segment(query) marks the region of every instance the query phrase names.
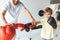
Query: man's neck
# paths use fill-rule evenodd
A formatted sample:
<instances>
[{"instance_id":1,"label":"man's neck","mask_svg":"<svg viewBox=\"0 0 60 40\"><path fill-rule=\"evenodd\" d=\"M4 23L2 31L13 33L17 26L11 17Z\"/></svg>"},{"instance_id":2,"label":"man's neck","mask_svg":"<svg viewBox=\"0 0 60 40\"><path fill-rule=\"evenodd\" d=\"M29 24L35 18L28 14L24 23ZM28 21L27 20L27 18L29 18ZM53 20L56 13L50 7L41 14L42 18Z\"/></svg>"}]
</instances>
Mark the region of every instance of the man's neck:
<instances>
[{"instance_id":1,"label":"man's neck","mask_svg":"<svg viewBox=\"0 0 60 40\"><path fill-rule=\"evenodd\" d=\"M18 1L16 4L12 3L15 5L18 5L19 3Z\"/></svg>"}]
</instances>

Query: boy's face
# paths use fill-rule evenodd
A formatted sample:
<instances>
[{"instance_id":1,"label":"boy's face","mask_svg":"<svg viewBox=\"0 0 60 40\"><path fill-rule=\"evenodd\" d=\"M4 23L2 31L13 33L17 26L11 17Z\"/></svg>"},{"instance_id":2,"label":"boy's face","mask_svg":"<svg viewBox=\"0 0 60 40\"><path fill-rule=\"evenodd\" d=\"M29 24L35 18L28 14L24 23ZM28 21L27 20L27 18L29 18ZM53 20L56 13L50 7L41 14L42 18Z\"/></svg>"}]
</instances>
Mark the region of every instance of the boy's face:
<instances>
[{"instance_id":1,"label":"boy's face","mask_svg":"<svg viewBox=\"0 0 60 40\"><path fill-rule=\"evenodd\" d=\"M44 14L45 18L50 18L51 17L51 13L49 12L45 12Z\"/></svg>"},{"instance_id":2,"label":"boy's face","mask_svg":"<svg viewBox=\"0 0 60 40\"><path fill-rule=\"evenodd\" d=\"M19 0L12 0L14 5L17 5L19 2Z\"/></svg>"}]
</instances>

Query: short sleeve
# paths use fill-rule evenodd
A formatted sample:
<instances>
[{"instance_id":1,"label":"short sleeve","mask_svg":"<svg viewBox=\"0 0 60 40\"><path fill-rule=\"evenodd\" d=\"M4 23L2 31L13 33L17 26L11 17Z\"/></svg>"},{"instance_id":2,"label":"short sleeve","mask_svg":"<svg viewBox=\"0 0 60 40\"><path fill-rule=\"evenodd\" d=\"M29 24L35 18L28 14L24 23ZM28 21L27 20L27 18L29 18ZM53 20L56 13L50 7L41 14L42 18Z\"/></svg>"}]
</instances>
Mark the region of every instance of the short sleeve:
<instances>
[{"instance_id":1,"label":"short sleeve","mask_svg":"<svg viewBox=\"0 0 60 40\"><path fill-rule=\"evenodd\" d=\"M10 3L9 2L5 4L3 8L3 10L8 10L10 6Z\"/></svg>"},{"instance_id":2,"label":"short sleeve","mask_svg":"<svg viewBox=\"0 0 60 40\"><path fill-rule=\"evenodd\" d=\"M45 20L43 19L39 21L42 23L40 24L43 24Z\"/></svg>"},{"instance_id":3,"label":"short sleeve","mask_svg":"<svg viewBox=\"0 0 60 40\"><path fill-rule=\"evenodd\" d=\"M24 4L21 2L22 7L26 8Z\"/></svg>"}]
</instances>

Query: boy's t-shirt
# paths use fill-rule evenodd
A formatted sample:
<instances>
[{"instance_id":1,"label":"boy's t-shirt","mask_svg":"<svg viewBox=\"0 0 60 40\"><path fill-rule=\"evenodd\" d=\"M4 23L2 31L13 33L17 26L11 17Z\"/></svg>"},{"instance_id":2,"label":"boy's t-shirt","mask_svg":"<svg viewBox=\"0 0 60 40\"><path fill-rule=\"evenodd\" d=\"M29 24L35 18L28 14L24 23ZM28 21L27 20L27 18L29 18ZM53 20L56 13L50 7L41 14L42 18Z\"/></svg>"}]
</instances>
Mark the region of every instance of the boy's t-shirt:
<instances>
[{"instance_id":1,"label":"boy's t-shirt","mask_svg":"<svg viewBox=\"0 0 60 40\"><path fill-rule=\"evenodd\" d=\"M44 19L40 21L42 25L41 37L46 39L50 39L54 37L54 30L52 26L47 22L47 19Z\"/></svg>"}]
</instances>

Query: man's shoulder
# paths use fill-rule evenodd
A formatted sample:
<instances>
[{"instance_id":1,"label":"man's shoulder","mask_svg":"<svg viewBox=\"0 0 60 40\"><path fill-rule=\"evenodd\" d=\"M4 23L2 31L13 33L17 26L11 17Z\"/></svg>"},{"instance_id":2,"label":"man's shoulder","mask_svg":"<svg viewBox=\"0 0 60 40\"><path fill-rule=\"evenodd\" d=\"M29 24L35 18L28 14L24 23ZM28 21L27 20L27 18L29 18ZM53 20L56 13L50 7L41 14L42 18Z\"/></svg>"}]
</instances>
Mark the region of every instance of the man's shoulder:
<instances>
[{"instance_id":1,"label":"man's shoulder","mask_svg":"<svg viewBox=\"0 0 60 40\"><path fill-rule=\"evenodd\" d=\"M18 3L22 4L24 3L20 2Z\"/></svg>"},{"instance_id":2,"label":"man's shoulder","mask_svg":"<svg viewBox=\"0 0 60 40\"><path fill-rule=\"evenodd\" d=\"M8 1L6 4L6 5L10 6L11 4L12 3Z\"/></svg>"}]
</instances>

